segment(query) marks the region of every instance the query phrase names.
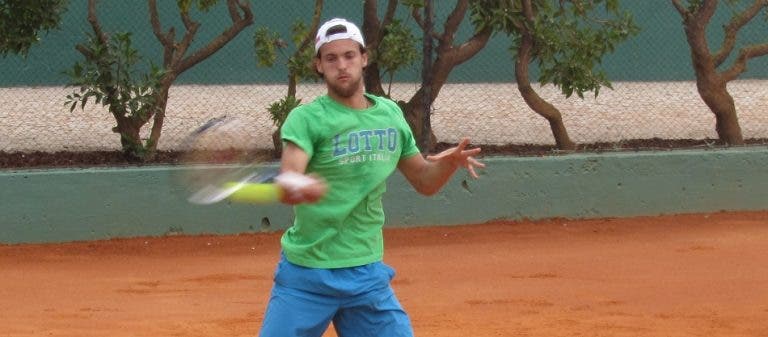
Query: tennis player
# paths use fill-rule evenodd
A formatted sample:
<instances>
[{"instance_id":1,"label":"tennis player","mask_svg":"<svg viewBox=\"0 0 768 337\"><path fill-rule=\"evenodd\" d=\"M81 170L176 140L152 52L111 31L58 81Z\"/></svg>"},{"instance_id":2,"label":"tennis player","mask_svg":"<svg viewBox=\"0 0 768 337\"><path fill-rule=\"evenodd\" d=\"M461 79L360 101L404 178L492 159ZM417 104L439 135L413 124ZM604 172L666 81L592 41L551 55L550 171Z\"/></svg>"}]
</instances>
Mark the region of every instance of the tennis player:
<instances>
[{"instance_id":1,"label":"tennis player","mask_svg":"<svg viewBox=\"0 0 768 337\"><path fill-rule=\"evenodd\" d=\"M368 60L364 39L358 27L349 21L337 18L324 23L319 29L316 37L314 66L326 83L328 93L292 110L282 128L281 137L284 144L281 162L281 171L309 174L317 178L317 183L284 194L282 202L294 205L295 219L293 225L281 237L282 253L274 278L274 284L260 333L261 337L321 336L332 321L339 337L385 336L389 337L414 335L410 321L397 299L390 285L395 270L383 263L383 241L382 228L384 221L382 201L386 180L397 167L420 194L431 195L439 191L459 167L464 167L477 179L475 168L485 165L472 157L481 152L479 148L465 149L470 140L464 139L455 147L425 158L421 155L402 112L393 101L365 93L362 75Z\"/></svg>"}]
</instances>

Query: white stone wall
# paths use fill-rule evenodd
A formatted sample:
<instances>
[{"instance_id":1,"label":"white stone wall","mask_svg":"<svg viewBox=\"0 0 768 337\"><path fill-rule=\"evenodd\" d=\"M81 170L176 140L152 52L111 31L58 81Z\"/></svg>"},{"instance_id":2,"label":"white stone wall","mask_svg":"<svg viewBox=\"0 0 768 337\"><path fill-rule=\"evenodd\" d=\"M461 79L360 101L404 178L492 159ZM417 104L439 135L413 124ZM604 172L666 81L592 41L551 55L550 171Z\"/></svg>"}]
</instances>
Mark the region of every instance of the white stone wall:
<instances>
[{"instance_id":1,"label":"white stone wall","mask_svg":"<svg viewBox=\"0 0 768 337\"><path fill-rule=\"evenodd\" d=\"M605 142L646 138L693 139L716 138L713 115L699 98L694 82L619 82L613 84L614 90L604 88L596 99L591 95L582 100L576 96L566 99L553 86L535 87L542 97L553 104L562 112L565 124L573 140L578 143ZM110 131L115 123L105 108L92 105L70 112L64 102L73 89L60 87L26 87L22 88L0 88L0 151L78 151L119 149L119 137ZM555 144L547 122L528 108L520 96L515 84L475 84L446 84L435 103L432 126L439 141L454 142L462 136L470 136L475 144ZM284 85L177 85L172 88L160 149L174 149L188 132L210 118L222 115L241 116L252 128L252 145L271 149L271 134L274 128L266 110L269 104L283 97L286 91ZM744 138L768 138L768 80L741 80L730 83L729 89L735 100ZM306 102L325 91L324 84L301 85L297 95ZM396 99L408 99L417 89L417 83L393 85L392 96Z\"/></svg>"}]
</instances>

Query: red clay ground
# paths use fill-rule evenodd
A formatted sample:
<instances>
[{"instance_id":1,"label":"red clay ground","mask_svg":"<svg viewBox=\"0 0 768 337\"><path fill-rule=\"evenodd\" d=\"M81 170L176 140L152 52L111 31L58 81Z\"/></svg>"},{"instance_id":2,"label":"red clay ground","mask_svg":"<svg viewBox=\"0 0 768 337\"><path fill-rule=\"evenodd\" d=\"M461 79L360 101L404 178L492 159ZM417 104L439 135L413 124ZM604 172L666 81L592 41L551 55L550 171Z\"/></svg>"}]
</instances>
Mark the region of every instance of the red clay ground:
<instances>
[{"instance_id":1,"label":"red clay ground","mask_svg":"<svg viewBox=\"0 0 768 337\"><path fill-rule=\"evenodd\" d=\"M744 212L580 221L558 220L386 230L386 261L399 271L393 285L412 319L417 336L768 336L768 212ZM271 278L278 253L278 234L256 234L250 235L147 238L47 245L0 245L0 336L256 336L271 286Z\"/></svg>"}]
</instances>

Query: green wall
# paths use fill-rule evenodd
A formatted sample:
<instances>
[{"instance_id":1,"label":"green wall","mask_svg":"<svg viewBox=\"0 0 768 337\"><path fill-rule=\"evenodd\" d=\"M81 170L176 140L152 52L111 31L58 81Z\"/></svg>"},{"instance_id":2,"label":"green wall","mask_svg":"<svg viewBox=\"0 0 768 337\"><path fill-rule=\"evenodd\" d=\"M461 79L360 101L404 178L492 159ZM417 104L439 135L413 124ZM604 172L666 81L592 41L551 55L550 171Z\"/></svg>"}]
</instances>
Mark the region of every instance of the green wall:
<instances>
[{"instance_id":1,"label":"green wall","mask_svg":"<svg viewBox=\"0 0 768 337\"><path fill-rule=\"evenodd\" d=\"M446 225L484 222L495 219L586 218L613 217L735 210L768 210L768 147L720 150L700 150L603 154L580 154L546 157L492 157L484 159L488 166L479 180L468 179L462 171L437 196L425 197L414 193L399 173L392 176L385 199L388 226ZM210 233L221 234L282 230L291 222L291 209L281 205L264 206L223 203L211 206L193 206L185 202L180 191L171 184L171 176L181 167L135 167L127 168L6 171L0 172L0 243L75 241L125 237Z\"/></svg>"},{"instance_id":2,"label":"green wall","mask_svg":"<svg viewBox=\"0 0 768 337\"><path fill-rule=\"evenodd\" d=\"M694 79L687 45L679 16L668 0L621 0L622 7L631 12L642 32L620 46L604 60L602 67L612 81L674 81ZM297 19L309 20L312 9L309 0L296 1L252 1L256 22L240 34L236 39L210 58L181 75L176 83L231 84L272 83L285 83L285 70L278 67L274 69L256 68L252 43L253 33L257 27L266 26L288 39L291 24ZM92 32L86 20L86 0L71 0L60 29L44 36L39 44L33 46L26 59L13 55L0 59L0 87L52 85L63 85L69 80L61 73L83 58L73 46L85 40L85 33ZM100 19L107 31L130 31L135 45L146 58L157 64L161 64L161 49L149 26L146 1L101 1L98 6ZM513 82L514 76L508 48L508 38L498 33L485 49L472 59L455 69L450 78L454 82ZM199 45L221 31L230 22L223 5L204 15L197 13L194 17L203 23L195 40ZM326 0L324 8L324 19L339 16L347 17L361 23L362 1ZM730 13L726 5L722 3L709 29L712 50L718 50L723 33L721 27ZM739 36L740 41L765 43L766 22L759 18L752 21ZM166 30L173 23L179 35L184 31L176 13L174 1L161 2L161 16ZM768 78L768 57L752 60L743 78ZM397 81L420 81L419 61L413 68L397 74ZM444 18L453 7L454 1L435 0L437 17ZM459 34L460 39L466 39L472 32L470 25L466 23ZM402 9L397 17L413 25L413 20ZM381 7L387 6L385 1L379 1Z\"/></svg>"}]
</instances>

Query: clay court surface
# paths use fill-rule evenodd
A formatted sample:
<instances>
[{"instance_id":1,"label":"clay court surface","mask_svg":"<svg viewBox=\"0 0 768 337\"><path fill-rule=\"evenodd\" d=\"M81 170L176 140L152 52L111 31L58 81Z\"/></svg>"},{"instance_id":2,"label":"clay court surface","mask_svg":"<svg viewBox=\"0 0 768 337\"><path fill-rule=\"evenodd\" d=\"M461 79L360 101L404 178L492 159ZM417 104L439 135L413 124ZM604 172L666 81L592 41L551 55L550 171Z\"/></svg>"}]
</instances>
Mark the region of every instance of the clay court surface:
<instances>
[{"instance_id":1,"label":"clay court surface","mask_svg":"<svg viewBox=\"0 0 768 337\"><path fill-rule=\"evenodd\" d=\"M418 336L768 336L768 212L742 212L577 221L499 222L468 226L445 226L386 230L386 261L399 272L392 284L412 320ZM184 236L41 245L0 245L0 336L256 336L271 286L271 278L279 250L279 233L229 236Z\"/></svg>"}]
</instances>

